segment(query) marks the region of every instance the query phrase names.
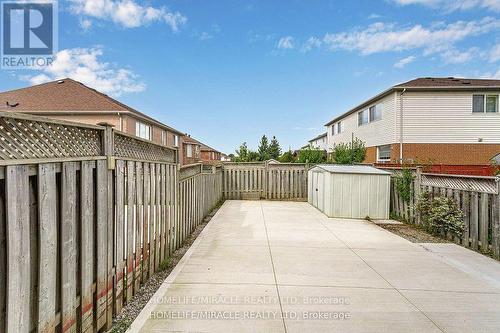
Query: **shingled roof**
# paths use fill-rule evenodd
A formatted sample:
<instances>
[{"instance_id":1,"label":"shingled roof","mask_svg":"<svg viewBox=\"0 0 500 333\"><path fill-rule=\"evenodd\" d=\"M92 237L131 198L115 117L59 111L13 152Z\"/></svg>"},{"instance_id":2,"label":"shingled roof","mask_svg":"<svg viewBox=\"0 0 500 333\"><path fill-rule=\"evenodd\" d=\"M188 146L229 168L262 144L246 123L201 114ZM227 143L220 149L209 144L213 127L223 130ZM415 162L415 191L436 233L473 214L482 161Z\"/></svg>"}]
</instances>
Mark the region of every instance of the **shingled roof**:
<instances>
[{"instance_id":1,"label":"shingled roof","mask_svg":"<svg viewBox=\"0 0 500 333\"><path fill-rule=\"evenodd\" d=\"M375 101L388 95L396 91L409 90L433 90L437 91L458 90L474 90L478 89L481 90L500 89L500 80L494 79L474 79L450 77L442 78L425 77L423 78L419 78L395 85L360 104L339 116L328 122L325 126L328 126L357 111L371 104Z\"/></svg>"},{"instance_id":2,"label":"shingled roof","mask_svg":"<svg viewBox=\"0 0 500 333\"><path fill-rule=\"evenodd\" d=\"M117 112L130 113L147 120L161 127L163 127L179 135L183 135L183 133L154 119L149 116L114 99L107 95L69 78L63 79L42 84L0 93L0 111L27 112L32 114L41 113L48 116L52 112L56 113L67 112Z\"/></svg>"}]
</instances>

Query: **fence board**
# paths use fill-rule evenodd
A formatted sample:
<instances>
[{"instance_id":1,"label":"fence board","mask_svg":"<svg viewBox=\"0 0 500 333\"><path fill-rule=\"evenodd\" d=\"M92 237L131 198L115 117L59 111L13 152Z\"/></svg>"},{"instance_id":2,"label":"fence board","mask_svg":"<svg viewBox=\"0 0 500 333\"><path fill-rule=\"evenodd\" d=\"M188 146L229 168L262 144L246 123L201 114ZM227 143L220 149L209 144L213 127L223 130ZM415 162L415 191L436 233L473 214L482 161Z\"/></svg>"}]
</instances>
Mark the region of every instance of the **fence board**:
<instances>
[{"instance_id":1,"label":"fence board","mask_svg":"<svg viewBox=\"0 0 500 333\"><path fill-rule=\"evenodd\" d=\"M96 233L97 257L97 270L96 299L96 311L97 329L100 329L107 324L107 312L108 282L107 283L108 274L108 211L107 207L108 203L108 180L107 161L104 160L96 161L97 165L96 170L97 174L96 179L97 194L96 201L96 211L97 229Z\"/></svg>"},{"instance_id":2,"label":"fence board","mask_svg":"<svg viewBox=\"0 0 500 333\"><path fill-rule=\"evenodd\" d=\"M153 273L150 270L150 254L149 256L150 248L150 204L151 206L150 198L150 194L151 190L150 185L150 163L145 163L143 167L144 175L144 196L143 200L144 208L143 234L143 251L142 253L143 259L142 263L143 267L143 274L142 278L145 282L149 276Z\"/></svg>"},{"instance_id":3,"label":"fence board","mask_svg":"<svg viewBox=\"0 0 500 333\"><path fill-rule=\"evenodd\" d=\"M135 188L135 227L134 238L135 242L134 249L134 295L140 288L142 276L141 266L142 248L141 243L142 237L141 235L143 227L143 188L144 186L142 170L142 162L136 162L135 169L135 182L136 180Z\"/></svg>"},{"instance_id":4,"label":"fence board","mask_svg":"<svg viewBox=\"0 0 500 333\"><path fill-rule=\"evenodd\" d=\"M40 246L39 253L39 264L38 279L39 283L38 292L38 332L55 332L56 323L55 322L56 309L57 267L57 205L55 164L40 164L38 167L38 194L39 202L38 206L39 222L39 242Z\"/></svg>"},{"instance_id":5,"label":"fence board","mask_svg":"<svg viewBox=\"0 0 500 333\"><path fill-rule=\"evenodd\" d=\"M27 199L29 196L29 183L27 166L22 165L20 166L6 166L6 212L7 256L7 317L6 322L7 332L18 332L20 333L29 332L30 328L30 235L29 202Z\"/></svg>"},{"instance_id":6,"label":"fence board","mask_svg":"<svg viewBox=\"0 0 500 333\"><path fill-rule=\"evenodd\" d=\"M150 228L150 263L149 271L151 276L155 271L156 253L155 254L157 237L156 236L156 212L155 208L156 196L155 197L156 181L155 173L156 171L156 165L151 163L150 168L150 224L149 228Z\"/></svg>"},{"instance_id":7,"label":"fence board","mask_svg":"<svg viewBox=\"0 0 500 333\"><path fill-rule=\"evenodd\" d=\"M120 313L123 306L124 293L125 285L124 287L125 253L125 204L124 200L125 190L125 165L123 160L116 161L115 180L115 188L116 218L115 222L116 234L116 247L115 262L116 266L115 287L115 312Z\"/></svg>"},{"instance_id":8,"label":"fence board","mask_svg":"<svg viewBox=\"0 0 500 333\"><path fill-rule=\"evenodd\" d=\"M470 227L470 235L472 240L471 245L471 246L474 250L478 250L479 232L479 205L478 194L477 192L473 192L471 196L471 204Z\"/></svg>"},{"instance_id":9,"label":"fence board","mask_svg":"<svg viewBox=\"0 0 500 333\"><path fill-rule=\"evenodd\" d=\"M489 225L488 207L489 203L489 195L486 193L481 193L480 201L479 222L479 237L480 247L483 252L487 252L489 249L488 231Z\"/></svg>"},{"instance_id":10,"label":"fence board","mask_svg":"<svg viewBox=\"0 0 500 333\"><path fill-rule=\"evenodd\" d=\"M134 212L135 204L135 162L131 161L127 161L126 168L127 166L127 172L126 207L126 259L126 299L128 304L131 300L134 292L133 287L134 263L134 230L135 216Z\"/></svg>"},{"instance_id":11,"label":"fence board","mask_svg":"<svg viewBox=\"0 0 500 333\"><path fill-rule=\"evenodd\" d=\"M94 280L93 276L94 268L94 207L93 174L93 166L91 161L83 161L81 165L81 211L81 230L80 235L81 259L80 278L81 290L80 305L82 321L81 329L83 333L94 331L93 284Z\"/></svg>"},{"instance_id":12,"label":"fence board","mask_svg":"<svg viewBox=\"0 0 500 333\"><path fill-rule=\"evenodd\" d=\"M77 200L76 187L76 171L77 167L76 162L67 162L62 165L61 185L62 183L61 196L61 221L60 225L61 231L61 254L62 258L61 263L61 322L62 332L72 333L76 332L76 310L77 306L76 299L76 287L77 283L76 279L77 269L76 265L77 253L77 227L76 204Z\"/></svg>"}]
</instances>

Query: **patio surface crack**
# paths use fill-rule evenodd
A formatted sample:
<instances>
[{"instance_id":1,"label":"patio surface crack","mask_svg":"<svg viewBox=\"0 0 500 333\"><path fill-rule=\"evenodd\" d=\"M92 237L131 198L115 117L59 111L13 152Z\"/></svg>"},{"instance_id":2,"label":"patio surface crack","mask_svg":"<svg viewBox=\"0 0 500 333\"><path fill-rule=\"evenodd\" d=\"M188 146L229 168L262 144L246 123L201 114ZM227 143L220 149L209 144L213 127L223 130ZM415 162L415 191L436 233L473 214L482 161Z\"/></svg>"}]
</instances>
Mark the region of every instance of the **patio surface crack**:
<instances>
[{"instance_id":1,"label":"patio surface crack","mask_svg":"<svg viewBox=\"0 0 500 333\"><path fill-rule=\"evenodd\" d=\"M260 204L261 214L262 216L264 225L266 233L266 237L270 256L273 271L273 275L275 283L281 314L281 317L285 333L287 333L287 330L284 313L283 312L283 308L281 300L280 293L277 281L276 273L270 243L267 227L264 211L261 201Z\"/></svg>"}]
</instances>

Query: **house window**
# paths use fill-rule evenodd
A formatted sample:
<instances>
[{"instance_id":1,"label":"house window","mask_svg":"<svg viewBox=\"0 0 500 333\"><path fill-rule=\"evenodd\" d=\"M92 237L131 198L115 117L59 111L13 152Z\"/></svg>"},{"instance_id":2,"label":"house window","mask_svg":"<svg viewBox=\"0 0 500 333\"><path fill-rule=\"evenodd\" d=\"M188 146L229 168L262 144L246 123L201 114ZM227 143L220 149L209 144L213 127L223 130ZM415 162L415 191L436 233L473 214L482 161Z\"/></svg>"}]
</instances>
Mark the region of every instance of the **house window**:
<instances>
[{"instance_id":1,"label":"house window","mask_svg":"<svg viewBox=\"0 0 500 333\"><path fill-rule=\"evenodd\" d=\"M377 120L380 120L382 117L382 106L380 103L369 108L370 123Z\"/></svg>"},{"instance_id":2,"label":"house window","mask_svg":"<svg viewBox=\"0 0 500 333\"><path fill-rule=\"evenodd\" d=\"M200 148L199 146L195 146L195 157L198 158L199 158L200 152Z\"/></svg>"},{"instance_id":3,"label":"house window","mask_svg":"<svg viewBox=\"0 0 500 333\"><path fill-rule=\"evenodd\" d=\"M475 113L495 113L499 112L499 96L497 95L490 95L477 94L473 95L473 108L472 112Z\"/></svg>"},{"instance_id":4,"label":"house window","mask_svg":"<svg viewBox=\"0 0 500 333\"><path fill-rule=\"evenodd\" d=\"M391 145L385 145L381 146L378 146L377 149L377 161L380 162L387 162L391 160Z\"/></svg>"},{"instance_id":5,"label":"house window","mask_svg":"<svg viewBox=\"0 0 500 333\"><path fill-rule=\"evenodd\" d=\"M167 135L165 131L163 129L161 132L161 141L162 145L167 145Z\"/></svg>"},{"instance_id":6,"label":"house window","mask_svg":"<svg viewBox=\"0 0 500 333\"><path fill-rule=\"evenodd\" d=\"M498 95L487 95L486 98L486 112L489 113L494 113L498 112Z\"/></svg>"},{"instance_id":7,"label":"house window","mask_svg":"<svg viewBox=\"0 0 500 333\"><path fill-rule=\"evenodd\" d=\"M178 135L174 135L174 147L178 147L178 142L179 138Z\"/></svg>"},{"instance_id":8,"label":"house window","mask_svg":"<svg viewBox=\"0 0 500 333\"><path fill-rule=\"evenodd\" d=\"M144 123L138 122L136 122L136 136L147 140L151 140L151 126L148 125Z\"/></svg>"},{"instance_id":9,"label":"house window","mask_svg":"<svg viewBox=\"0 0 500 333\"><path fill-rule=\"evenodd\" d=\"M186 157L190 158L193 157L193 153L192 146L191 144L187 144L186 147Z\"/></svg>"},{"instance_id":10,"label":"house window","mask_svg":"<svg viewBox=\"0 0 500 333\"><path fill-rule=\"evenodd\" d=\"M342 123L341 121L337 123L337 133L339 133L339 134L343 132L344 130L343 121Z\"/></svg>"},{"instance_id":11,"label":"house window","mask_svg":"<svg viewBox=\"0 0 500 333\"><path fill-rule=\"evenodd\" d=\"M368 124L369 120L368 110L364 110L358 113L358 126L362 126Z\"/></svg>"},{"instance_id":12,"label":"house window","mask_svg":"<svg viewBox=\"0 0 500 333\"><path fill-rule=\"evenodd\" d=\"M334 135L338 134L337 131L337 124L334 124L332 127L332 135Z\"/></svg>"}]
</instances>

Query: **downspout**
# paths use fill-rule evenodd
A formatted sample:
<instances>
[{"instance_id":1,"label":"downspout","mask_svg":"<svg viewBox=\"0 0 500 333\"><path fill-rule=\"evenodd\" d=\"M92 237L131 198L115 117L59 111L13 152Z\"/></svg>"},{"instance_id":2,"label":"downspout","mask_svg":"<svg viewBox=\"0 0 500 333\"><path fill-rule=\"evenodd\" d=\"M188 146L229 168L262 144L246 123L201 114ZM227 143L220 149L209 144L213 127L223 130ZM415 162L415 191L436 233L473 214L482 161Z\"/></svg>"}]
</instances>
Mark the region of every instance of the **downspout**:
<instances>
[{"instance_id":1,"label":"downspout","mask_svg":"<svg viewBox=\"0 0 500 333\"><path fill-rule=\"evenodd\" d=\"M400 95L400 143L399 156L400 163L402 166L403 162L403 115L404 115L403 111L404 105L403 100L403 96L406 91L406 88L404 88Z\"/></svg>"}]
</instances>

